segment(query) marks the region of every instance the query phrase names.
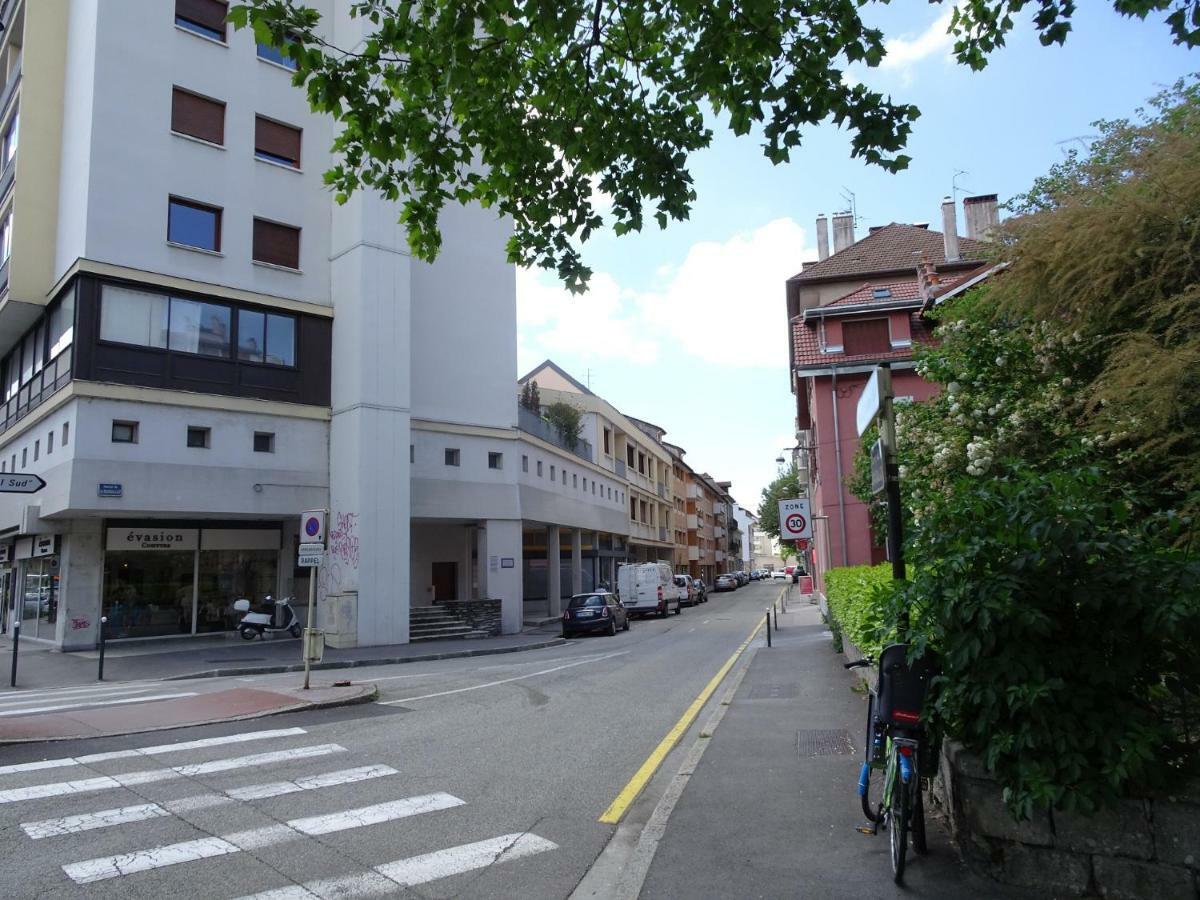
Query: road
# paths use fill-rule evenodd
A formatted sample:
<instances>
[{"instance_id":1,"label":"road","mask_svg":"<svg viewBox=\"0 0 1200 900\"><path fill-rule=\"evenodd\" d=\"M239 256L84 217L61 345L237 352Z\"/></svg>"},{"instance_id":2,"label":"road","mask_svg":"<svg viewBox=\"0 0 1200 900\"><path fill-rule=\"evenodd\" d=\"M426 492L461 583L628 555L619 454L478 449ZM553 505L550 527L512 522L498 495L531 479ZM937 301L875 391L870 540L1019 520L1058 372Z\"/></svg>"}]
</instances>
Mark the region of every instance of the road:
<instances>
[{"instance_id":1,"label":"road","mask_svg":"<svg viewBox=\"0 0 1200 900\"><path fill-rule=\"evenodd\" d=\"M781 587L756 583L664 620L637 620L628 633L575 640L567 645L519 654L353 670L353 679L380 685L379 704L126 737L6 749L0 761L0 833L6 898L161 898L182 888L193 898L372 896L567 898L615 834L600 818L718 672L746 640ZM645 820L691 739L686 734L642 796L623 813L626 821ZM231 685L264 687L295 680L295 674L229 679ZM171 691L195 690L198 682L171 682Z\"/></svg>"}]
</instances>

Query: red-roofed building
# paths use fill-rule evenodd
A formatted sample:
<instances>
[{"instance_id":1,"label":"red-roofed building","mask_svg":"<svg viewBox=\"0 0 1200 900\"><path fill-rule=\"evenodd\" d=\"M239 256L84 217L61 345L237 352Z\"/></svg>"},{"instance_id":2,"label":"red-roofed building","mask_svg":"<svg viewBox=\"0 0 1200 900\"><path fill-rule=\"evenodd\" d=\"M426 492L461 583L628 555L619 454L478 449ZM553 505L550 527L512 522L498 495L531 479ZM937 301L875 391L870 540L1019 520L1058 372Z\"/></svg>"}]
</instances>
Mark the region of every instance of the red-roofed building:
<instances>
[{"instance_id":1,"label":"red-roofed building","mask_svg":"<svg viewBox=\"0 0 1200 900\"><path fill-rule=\"evenodd\" d=\"M871 372L883 361L891 364L895 397L921 402L938 390L914 372L913 347L935 340L922 312L936 299L965 289L992 272L984 254L986 231L997 224L996 196L966 198L967 237L958 236L955 206L948 198L943 204L943 232L931 231L924 225L892 224L875 229L855 242L851 215L834 215L834 251L831 255L824 216L817 218L819 258L787 281L792 388L796 398L799 460L807 480L814 521L814 543L809 557L819 590L824 591L823 573L829 568L883 562L886 548L872 539L867 506L847 490L859 444L856 423L857 403Z\"/></svg>"}]
</instances>

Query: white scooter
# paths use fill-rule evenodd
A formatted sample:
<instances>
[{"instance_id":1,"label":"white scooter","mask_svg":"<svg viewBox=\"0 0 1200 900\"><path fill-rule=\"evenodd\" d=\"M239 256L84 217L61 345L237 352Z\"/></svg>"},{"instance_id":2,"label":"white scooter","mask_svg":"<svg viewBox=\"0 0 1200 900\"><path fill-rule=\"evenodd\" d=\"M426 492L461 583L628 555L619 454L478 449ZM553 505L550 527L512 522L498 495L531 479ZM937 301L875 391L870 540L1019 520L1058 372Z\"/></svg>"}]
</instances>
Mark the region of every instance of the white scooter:
<instances>
[{"instance_id":1,"label":"white scooter","mask_svg":"<svg viewBox=\"0 0 1200 900\"><path fill-rule=\"evenodd\" d=\"M267 595L262 606L255 611L250 611L251 605L248 599L238 599L234 604L234 610L244 614L238 625L238 630L243 640L252 640L256 637L265 637L266 633L288 632L293 638L299 638L303 632L289 598L282 598L272 601L271 595Z\"/></svg>"}]
</instances>

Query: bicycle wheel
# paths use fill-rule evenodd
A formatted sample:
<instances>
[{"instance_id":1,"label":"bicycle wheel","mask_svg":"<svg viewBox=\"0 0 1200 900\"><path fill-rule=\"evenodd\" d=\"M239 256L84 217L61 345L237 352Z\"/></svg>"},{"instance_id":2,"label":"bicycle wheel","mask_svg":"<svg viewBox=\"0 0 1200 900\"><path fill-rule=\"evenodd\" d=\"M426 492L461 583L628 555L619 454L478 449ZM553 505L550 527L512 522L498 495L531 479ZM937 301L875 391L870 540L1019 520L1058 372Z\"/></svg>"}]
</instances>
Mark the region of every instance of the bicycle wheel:
<instances>
[{"instance_id":1,"label":"bicycle wheel","mask_svg":"<svg viewBox=\"0 0 1200 900\"><path fill-rule=\"evenodd\" d=\"M859 786L862 811L867 820L873 823L879 821L879 817L876 811L872 806L870 795L871 775L871 770L865 762L864 767L860 774L860 784Z\"/></svg>"},{"instance_id":2,"label":"bicycle wheel","mask_svg":"<svg viewBox=\"0 0 1200 900\"><path fill-rule=\"evenodd\" d=\"M891 854L895 883L902 883L905 866L911 810L911 784L904 784L897 766L892 797L890 832Z\"/></svg>"},{"instance_id":3,"label":"bicycle wheel","mask_svg":"<svg viewBox=\"0 0 1200 900\"><path fill-rule=\"evenodd\" d=\"M913 845L914 850L920 855L926 855L928 852L923 804L923 797L919 779L914 777L913 788L912 817L911 826Z\"/></svg>"}]
</instances>

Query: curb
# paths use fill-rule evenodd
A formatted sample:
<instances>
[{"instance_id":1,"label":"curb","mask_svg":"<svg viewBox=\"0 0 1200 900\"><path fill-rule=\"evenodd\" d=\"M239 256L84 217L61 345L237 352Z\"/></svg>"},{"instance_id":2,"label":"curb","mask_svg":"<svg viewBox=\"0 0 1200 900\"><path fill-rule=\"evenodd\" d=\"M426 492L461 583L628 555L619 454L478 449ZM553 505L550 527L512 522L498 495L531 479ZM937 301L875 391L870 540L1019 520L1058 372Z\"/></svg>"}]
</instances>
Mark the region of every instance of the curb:
<instances>
[{"instance_id":1,"label":"curb","mask_svg":"<svg viewBox=\"0 0 1200 900\"><path fill-rule=\"evenodd\" d=\"M66 741L97 740L139 734L199 727L230 722L246 721L291 713L358 705L375 702L379 695L378 685L371 684L369 688L353 696L316 701L309 701L262 711L187 723L140 728L95 735L75 735L52 737L37 737L0 740L0 747L33 744L61 743Z\"/></svg>"},{"instance_id":2,"label":"curb","mask_svg":"<svg viewBox=\"0 0 1200 900\"><path fill-rule=\"evenodd\" d=\"M461 650L402 657L390 657L336 661L314 663L310 666L313 671L411 663L502 654L549 648L566 644L568 640L560 638L512 647L503 647ZM304 671L304 663L212 669L197 673L169 676L157 680L164 681L189 680L203 678L287 673Z\"/></svg>"}]
</instances>

